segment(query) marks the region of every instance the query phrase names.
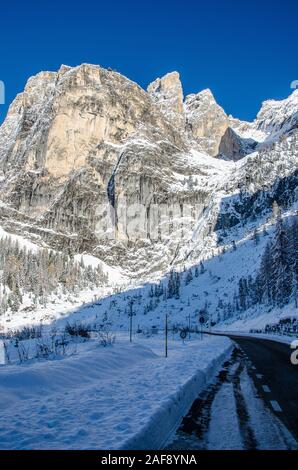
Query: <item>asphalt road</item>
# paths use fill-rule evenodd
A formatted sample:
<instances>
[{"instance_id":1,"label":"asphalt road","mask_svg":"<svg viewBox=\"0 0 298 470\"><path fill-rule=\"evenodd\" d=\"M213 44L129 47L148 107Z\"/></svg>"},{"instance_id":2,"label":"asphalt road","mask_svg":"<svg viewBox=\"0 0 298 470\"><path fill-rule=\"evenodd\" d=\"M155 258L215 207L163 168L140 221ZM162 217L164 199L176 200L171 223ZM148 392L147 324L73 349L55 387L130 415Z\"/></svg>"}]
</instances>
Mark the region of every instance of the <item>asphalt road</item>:
<instances>
[{"instance_id":1,"label":"asphalt road","mask_svg":"<svg viewBox=\"0 0 298 470\"><path fill-rule=\"evenodd\" d=\"M222 366L215 379L198 396L181 422L179 427L166 445L166 449L177 450L225 450L232 449L255 450L259 449L282 450L297 449L298 435L298 403L297 399L298 385L298 367L291 364L290 357L293 350L289 346L271 341L255 338L246 338L225 334L234 341L234 347L230 357ZM286 432L286 427L290 433Z\"/></svg>"},{"instance_id":2,"label":"asphalt road","mask_svg":"<svg viewBox=\"0 0 298 470\"><path fill-rule=\"evenodd\" d=\"M290 360L292 351L289 345L278 343L273 341L254 338L247 338L228 336L232 339L239 345L252 364L251 375L259 394L264 401L285 425L290 431L294 437L298 440L298 365L293 365Z\"/></svg>"}]
</instances>

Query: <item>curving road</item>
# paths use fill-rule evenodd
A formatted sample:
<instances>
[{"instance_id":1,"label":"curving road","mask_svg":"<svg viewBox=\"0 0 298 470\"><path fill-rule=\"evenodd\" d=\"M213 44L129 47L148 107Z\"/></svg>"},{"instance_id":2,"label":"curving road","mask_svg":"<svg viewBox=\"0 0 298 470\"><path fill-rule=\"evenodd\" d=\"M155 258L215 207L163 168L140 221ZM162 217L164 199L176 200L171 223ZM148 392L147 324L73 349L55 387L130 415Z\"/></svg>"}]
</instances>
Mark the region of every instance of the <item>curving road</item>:
<instances>
[{"instance_id":1,"label":"curving road","mask_svg":"<svg viewBox=\"0 0 298 470\"><path fill-rule=\"evenodd\" d=\"M269 340L250 337L245 338L230 334L219 334L229 337L236 343L230 360L225 362L215 381L201 394L197 397L188 413L183 419L179 428L169 441L166 448L180 450L184 449L235 450L249 450L260 449L275 450L298 449L298 366L292 365L290 358L292 351L289 345L279 343Z\"/></svg>"},{"instance_id":2,"label":"curving road","mask_svg":"<svg viewBox=\"0 0 298 470\"><path fill-rule=\"evenodd\" d=\"M229 335L240 347L251 363L252 374L251 375L258 393L263 400L286 426L298 441L298 366L291 363L290 358L292 351L289 345L284 344L264 339L238 337L233 335Z\"/></svg>"}]
</instances>

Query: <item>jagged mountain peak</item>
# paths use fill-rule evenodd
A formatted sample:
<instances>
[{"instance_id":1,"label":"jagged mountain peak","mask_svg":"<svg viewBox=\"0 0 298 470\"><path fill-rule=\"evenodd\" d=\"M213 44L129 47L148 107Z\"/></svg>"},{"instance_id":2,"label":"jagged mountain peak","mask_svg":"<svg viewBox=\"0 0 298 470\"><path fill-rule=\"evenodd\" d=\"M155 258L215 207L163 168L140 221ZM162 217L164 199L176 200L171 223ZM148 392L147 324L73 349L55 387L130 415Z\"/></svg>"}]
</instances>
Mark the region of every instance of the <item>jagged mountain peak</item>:
<instances>
[{"instance_id":1,"label":"jagged mountain peak","mask_svg":"<svg viewBox=\"0 0 298 470\"><path fill-rule=\"evenodd\" d=\"M166 94L168 92L169 94L172 90L177 89L179 89L179 91L182 91L182 84L181 84L179 72L175 71L168 73L161 77L156 78L155 80L148 85L147 90L150 93L158 93L158 92L162 93L162 92ZM182 96L183 96L183 92L182 92Z\"/></svg>"},{"instance_id":2,"label":"jagged mountain peak","mask_svg":"<svg viewBox=\"0 0 298 470\"><path fill-rule=\"evenodd\" d=\"M254 123L256 128L265 132L267 136L271 135L271 137L278 136L282 133L288 132L293 128L298 125L298 90L294 90L287 99L279 100L270 100L264 101Z\"/></svg>"},{"instance_id":3,"label":"jagged mountain peak","mask_svg":"<svg viewBox=\"0 0 298 470\"><path fill-rule=\"evenodd\" d=\"M186 96L185 101L186 102L192 101L193 99L210 101L215 102L217 102L216 101L212 92L209 88L205 89L204 89L197 93L192 93Z\"/></svg>"},{"instance_id":4,"label":"jagged mountain peak","mask_svg":"<svg viewBox=\"0 0 298 470\"><path fill-rule=\"evenodd\" d=\"M186 118L186 125L189 136L196 141L200 149L212 156L217 156L219 152L220 143L229 125L228 118L222 107L218 105L210 89L206 89L196 94L188 95L185 100L184 106Z\"/></svg>"},{"instance_id":5,"label":"jagged mountain peak","mask_svg":"<svg viewBox=\"0 0 298 470\"><path fill-rule=\"evenodd\" d=\"M164 115L173 125L182 129L185 125L185 121L183 113L183 90L179 73L175 71L167 74L161 78L158 78L147 86L147 91L152 100Z\"/></svg>"},{"instance_id":6,"label":"jagged mountain peak","mask_svg":"<svg viewBox=\"0 0 298 470\"><path fill-rule=\"evenodd\" d=\"M190 94L184 98L179 72L172 72L167 74L163 78L158 78L148 86L147 90L151 98L155 104L160 110L168 121L185 134L187 139L193 141L192 145L196 145L200 151L206 152L208 155L217 156L219 152L220 142L228 126L228 119L223 109L217 103L210 89L206 89L196 94Z\"/></svg>"},{"instance_id":7,"label":"jagged mountain peak","mask_svg":"<svg viewBox=\"0 0 298 470\"><path fill-rule=\"evenodd\" d=\"M11 107L4 123L0 129L0 165L5 167L7 162L23 163L28 170L43 167L52 174L57 174L58 168L60 176L65 176L71 171L84 165L88 154L103 141L109 141L115 144L122 144L130 137L138 134L154 140L158 136L183 147L181 138L163 118L153 105L147 93L137 84L118 73L92 64L82 64L76 67L62 66L58 72L42 72L29 79L23 93L19 95Z\"/></svg>"},{"instance_id":8,"label":"jagged mountain peak","mask_svg":"<svg viewBox=\"0 0 298 470\"><path fill-rule=\"evenodd\" d=\"M207 88L195 94L188 94L184 100L182 86L179 73L174 71L158 78L148 86L147 93L137 84L117 72L92 64L84 63L74 67L63 64L57 72L41 72L29 79L23 93L19 94L11 106L6 120L0 129L0 154L1 166L9 157L10 163L14 161L15 138L21 132L22 140L31 136L33 141L37 140L39 124L42 120L48 123L53 112L61 116L64 103L77 110L77 117L72 116L68 127L64 122L59 124L59 129L70 127L81 134L86 112L88 116L95 116L95 121L102 121L98 128L108 121L101 113L106 113L106 104L117 100L118 105L112 107L108 120L119 120L120 114L123 121L111 141L118 144L123 142L131 135L147 135L150 128L150 139L153 122L155 129L179 147L194 146L200 151L212 156L220 156L224 148L223 158L239 159L254 150L259 143L287 132L297 125L298 97L297 89L286 99L281 101L269 100L264 103L254 123L244 122L227 116L222 107L218 105L211 90ZM125 103L124 97L131 102L126 116ZM101 126L101 134L96 137L102 139L105 132ZM27 152L21 151L18 143L17 150L24 156ZM72 169L73 162L66 167ZM142 116L135 119L140 111ZM150 108L149 117L145 114ZM74 160L80 162L81 158Z\"/></svg>"},{"instance_id":9,"label":"jagged mountain peak","mask_svg":"<svg viewBox=\"0 0 298 470\"><path fill-rule=\"evenodd\" d=\"M283 99L278 100L276 99L270 99L263 101L260 112L262 112L263 108L274 107L274 108L287 107L292 103L293 103L297 104L298 100L298 89L294 89L290 95Z\"/></svg>"},{"instance_id":10,"label":"jagged mountain peak","mask_svg":"<svg viewBox=\"0 0 298 470\"><path fill-rule=\"evenodd\" d=\"M24 89L25 92L30 92L38 83L43 82L53 81L57 78L58 74L57 72L46 71L42 71L33 76L32 76L28 79Z\"/></svg>"}]
</instances>

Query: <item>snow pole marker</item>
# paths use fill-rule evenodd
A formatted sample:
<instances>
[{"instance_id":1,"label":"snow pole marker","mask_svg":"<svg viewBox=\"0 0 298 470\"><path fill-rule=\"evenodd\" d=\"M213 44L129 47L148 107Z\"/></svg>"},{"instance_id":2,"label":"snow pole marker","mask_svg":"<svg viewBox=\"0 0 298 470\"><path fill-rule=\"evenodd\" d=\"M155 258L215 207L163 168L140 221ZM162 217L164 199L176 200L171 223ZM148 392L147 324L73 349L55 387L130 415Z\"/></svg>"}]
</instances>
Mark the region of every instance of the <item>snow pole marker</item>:
<instances>
[{"instance_id":1,"label":"snow pole marker","mask_svg":"<svg viewBox=\"0 0 298 470\"><path fill-rule=\"evenodd\" d=\"M132 342L132 335L133 319L132 321L133 313L133 309L132 311L133 304L133 302L134 304L133 299L130 299L129 303L130 311L129 315L130 319L130 342Z\"/></svg>"},{"instance_id":2,"label":"snow pole marker","mask_svg":"<svg viewBox=\"0 0 298 470\"><path fill-rule=\"evenodd\" d=\"M165 319L165 356L167 359L168 355L168 315L166 312Z\"/></svg>"},{"instance_id":3,"label":"snow pole marker","mask_svg":"<svg viewBox=\"0 0 298 470\"><path fill-rule=\"evenodd\" d=\"M203 338L203 325L205 322L206 321L205 316L201 315L200 314L199 321L201 328L201 341Z\"/></svg>"},{"instance_id":4,"label":"snow pole marker","mask_svg":"<svg viewBox=\"0 0 298 470\"><path fill-rule=\"evenodd\" d=\"M191 324L191 316L189 313L188 318L188 335L190 341L191 338L190 330Z\"/></svg>"}]
</instances>

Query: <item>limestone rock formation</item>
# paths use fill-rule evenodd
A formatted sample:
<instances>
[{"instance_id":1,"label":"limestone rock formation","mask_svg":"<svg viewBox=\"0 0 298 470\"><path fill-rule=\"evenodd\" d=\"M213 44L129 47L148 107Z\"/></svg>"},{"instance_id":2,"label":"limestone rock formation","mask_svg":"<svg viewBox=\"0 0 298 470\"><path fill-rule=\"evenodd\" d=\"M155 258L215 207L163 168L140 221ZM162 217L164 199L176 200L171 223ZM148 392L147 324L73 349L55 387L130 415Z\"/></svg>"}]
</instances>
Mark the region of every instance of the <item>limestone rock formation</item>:
<instances>
[{"instance_id":1,"label":"limestone rock formation","mask_svg":"<svg viewBox=\"0 0 298 470\"><path fill-rule=\"evenodd\" d=\"M108 246L113 246L114 250L110 262L121 262L121 258L129 256L127 247L133 236L120 226L123 216L127 217L127 223L132 222L135 216L129 213L132 204L143 204L146 209L145 226L148 222L150 206L157 202L168 206L188 198L193 201L199 196L185 193L180 197L174 191L175 174L180 171L187 177L187 170L179 168L177 155L187 152L189 146L184 136L166 119L147 93L136 84L117 73L94 66L85 64L75 68L62 67L57 73L42 73L29 80L24 92L14 102L0 131L1 153L0 165L3 173L0 190L0 196L5 208L2 215L5 225L15 230L22 230L26 221L29 232L34 232L49 244L61 248L69 245L76 251L88 250L105 258L110 256ZM98 236L103 213L108 205L115 211L115 239L102 241ZM123 199L127 206L127 212L120 217Z\"/></svg>"},{"instance_id":2,"label":"limestone rock formation","mask_svg":"<svg viewBox=\"0 0 298 470\"><path fill-rule=\"evenodd\" d=\"M225 133L222 137L219 147L219 155L221 158L230 159L234 161L239 160L248 154L253 152L257 146L257 142L250 138L244 138L239 135L230 127L228 127Z\"/></svg>"},{"instance_id":3,"label":"limestone rock formation","mask_svg":"<svg viewBox=\"0 0 298 470\"><path fill-rule=\"evenodd\" d=\"M175 125L181 128L185 125L185 120L183 106L183 90L178 71L166 74L163 78L158 78L148 86L147 90L153 101L160 109L167 119L171 121Z\"/></svg>"},{"instance_id":4,"label":"limestone rock formation","mask_svg":"<svg viewBox=\"0 0 298 470\"><path fill-rule=\"evenodd\" d=\"M186 134L188 139L196 142L198 149L212 156L217 156L219 152L219 147L221 140L227 129L229 121L223 109L217 104L211 91L207 89L197 94L193 94L186 97L184 102L183 91L179 75L177 72L172 72L161 78L158 78L148 86L147 90L153 101L158 107L166 118L178 129Z\"/></svg>"},{"instance_id":5,"label":"limestone rock formation","mask_svg":"<svg viewBox=\"0 0 298 470\"><path fill-rule=\"evenodd\" d=\"M211 91L208 89L197 94L193 94L186 97L185 102L186 126L189 135L195 139L201 150L212 156L217 156L219 152L219 148L221 140L225 133L228 127L228 118L224 111L216 102Z\"/></svg>"}]
</instances>

